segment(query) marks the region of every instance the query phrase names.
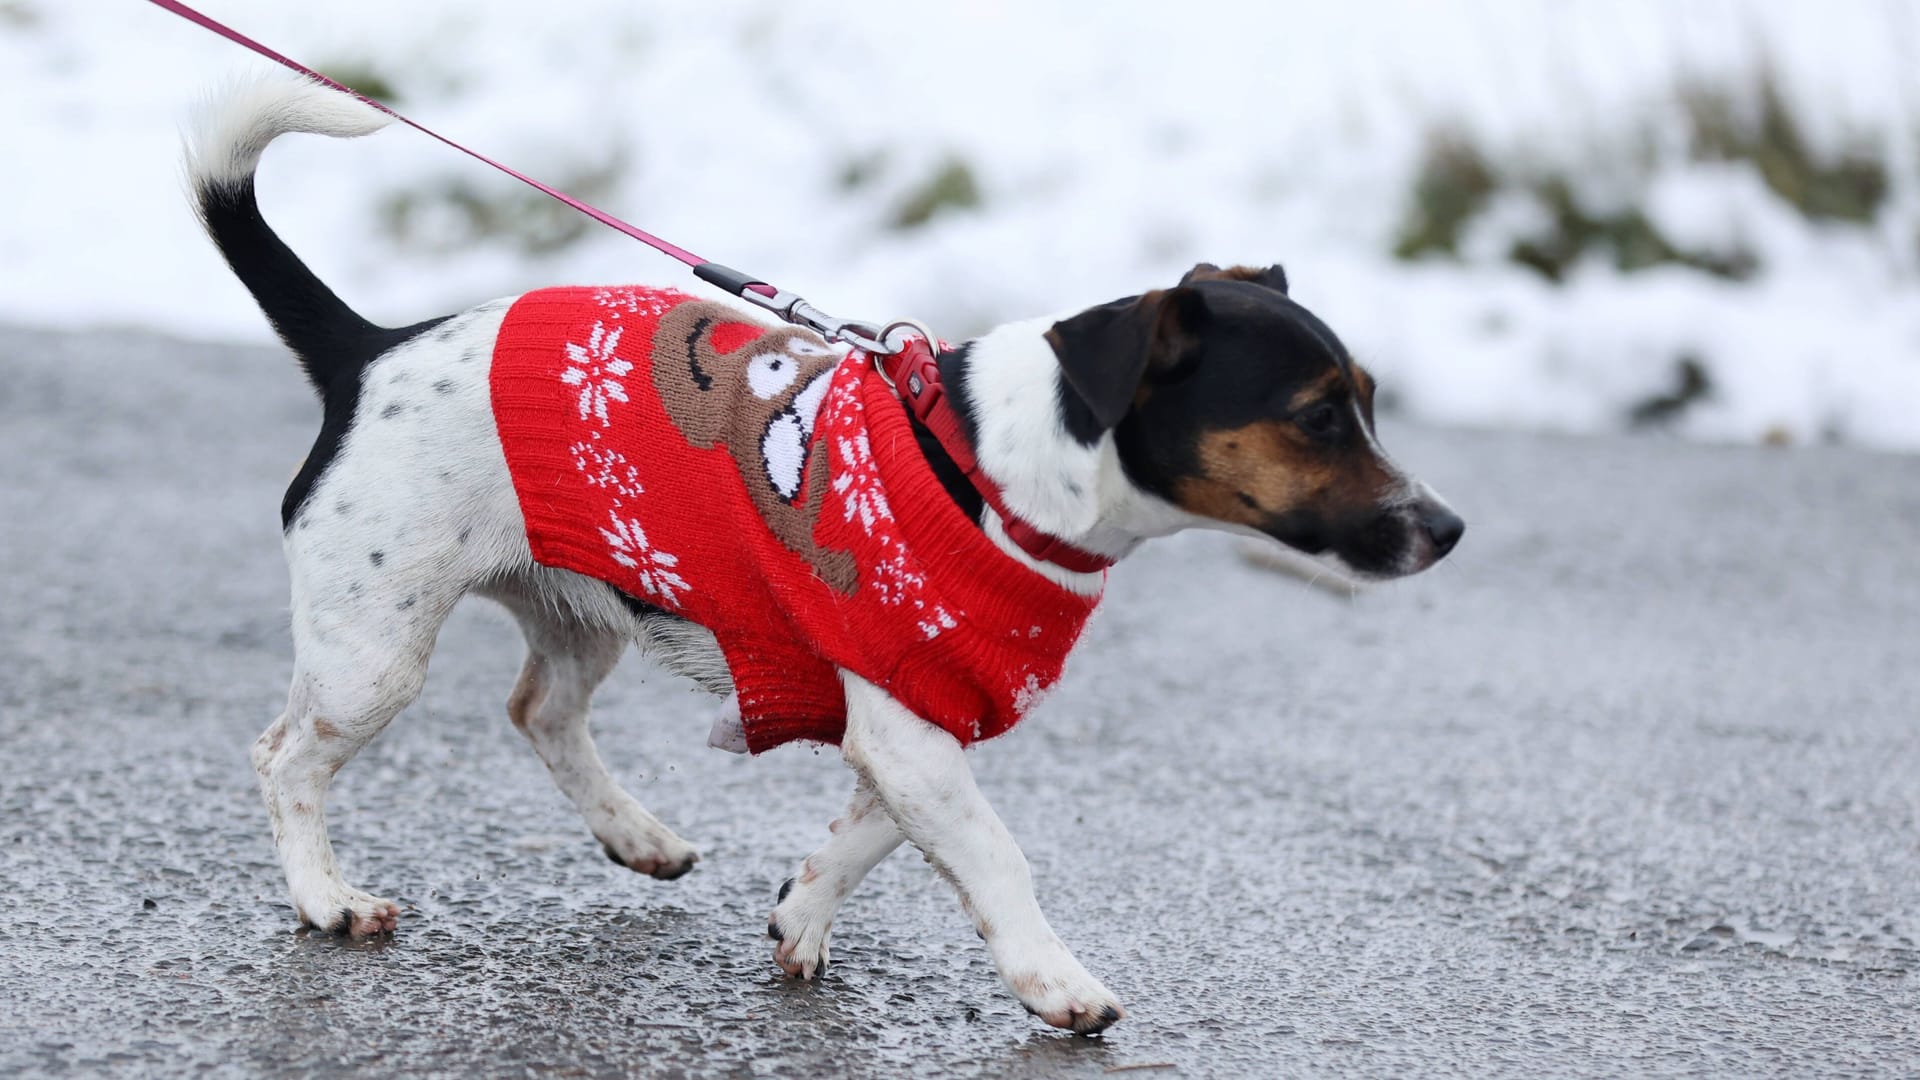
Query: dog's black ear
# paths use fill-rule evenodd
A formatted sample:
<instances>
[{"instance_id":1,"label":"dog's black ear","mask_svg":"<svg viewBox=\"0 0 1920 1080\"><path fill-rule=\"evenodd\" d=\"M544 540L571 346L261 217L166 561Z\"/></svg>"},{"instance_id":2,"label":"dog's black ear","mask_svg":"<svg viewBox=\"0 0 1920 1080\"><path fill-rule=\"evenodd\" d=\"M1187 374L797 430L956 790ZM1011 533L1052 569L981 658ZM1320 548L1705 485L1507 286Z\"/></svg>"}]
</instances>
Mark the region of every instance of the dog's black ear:
<instances>
[{"instance_id":1,"label":"dog's black ear","mask_svg":"<svg viewBox=\"0 0 1920 1080\"><path fill-rule=\"evenodd\" d=\"M1275 290L1283 294L1288 294L1288 280L1282 265L1276 263L1259 272L1252 280L1256 283Z\"/></svg>"},{"instance_id":2,"label":"dog's black ear","mask_svg":"<svg viewBox=\"0 0 1920 1080\"><path fill-rule=\"evenodd\" d=\"M1198 263L1181 278L1180 285L1188 285L1198 281L1215 280L1233 280L1244 281L1270 288L1284 294L1288 292L1288 281L1283 267L1277 264L1264 268L1241 266L1224 269L1210 263Z\"/></svg>"},{"instance_id":3,"label":"dog's black ear","mask_svg":"<svg viewBox=\"0 0 1920 1080\"><path fill-rule=\"evenodd\" d=\"M1063 402L1071 435L1087 444L1118 424L1129 408L1144 378L1175 378L1196 358L1209 313L1200 292L1183 285L1096 307L1054 324L1046 335L1061 367L1070 400Z\"/></svg>"}]
</instances>

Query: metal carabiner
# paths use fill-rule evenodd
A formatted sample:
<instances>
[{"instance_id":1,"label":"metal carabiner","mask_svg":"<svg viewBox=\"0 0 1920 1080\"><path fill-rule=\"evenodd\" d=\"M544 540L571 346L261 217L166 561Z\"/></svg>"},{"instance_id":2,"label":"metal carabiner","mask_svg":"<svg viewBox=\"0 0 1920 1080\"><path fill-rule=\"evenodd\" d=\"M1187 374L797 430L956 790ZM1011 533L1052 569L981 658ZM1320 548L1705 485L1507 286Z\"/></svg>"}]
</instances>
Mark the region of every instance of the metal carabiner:
<instances>
[{"instance_id":1,"label":"metal carabiner","mask_svg":"<svg viewBox=\"0 0 1920 1080\"><path fill-rule=\"evenodd\" d=\"M890 355L899 351L899 347L887 344L886 335L876 324L831 316L810 304L803 298L720 264L704 263L693 268L695 275L737 297L772 313L785 322L813 330L827 340L851 345L871 354Z\"/></svg>"},{"instance_id":2,"label":"metal carabiner","mask_svg":"<svg viewBox=\"0 0 1920 1080\"><path fill-rule=\"evenodd\" d=\"M830 316L801 299L796 299L787 320L813 329L828 340L846 343L871 354L888 355L898 351L897 347L888 345L880 328L873 323Z\"/></svg>"}]
</instances>

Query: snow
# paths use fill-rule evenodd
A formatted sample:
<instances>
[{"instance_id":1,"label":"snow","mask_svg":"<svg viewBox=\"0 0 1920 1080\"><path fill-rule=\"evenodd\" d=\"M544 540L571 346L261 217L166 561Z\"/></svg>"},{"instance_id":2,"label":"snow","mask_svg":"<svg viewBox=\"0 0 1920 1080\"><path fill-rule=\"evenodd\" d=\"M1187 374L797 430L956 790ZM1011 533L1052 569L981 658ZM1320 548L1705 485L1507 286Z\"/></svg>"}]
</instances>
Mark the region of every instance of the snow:
<instances>
[{"instance_id":1,"label":"snow","mask_svg":"<svg viewBox=\"0 0 1920 1080\"><path fill-rule=\"evenodd\" d=\"M1285 262L1296 294L1339 331L1404 414L1430 421L1590 432L1622 428L1632 406L1674 388L1682 357L1708 371L1713 390L1675 422L1680 435L1711 440L1840 440L1912 451L1920 448L1920 9L1908 0L1474 3L1041 2L775 4L769 0L635 4L595 0L532 7L498 0L271 5L206 0L205 11L308 63L369 68L397 87L401 112L561 187L595 172L611 177L590 200L672 241L795 290L835 314L923 318L950 339L1005 321L1168 285L1193 262ZM199 338L266 340L264 321L200 235L180 191L178 131L194 102L230 74L260 67L235 47L150 6L118 0L6 0L0 7L0 140L7 149L7 211L0 219L0 319L47 326L136 325ZM290 137L267 155L260 186L269 221L339 292L373 319L402 324L545 283L693 281L676 265L605 229L551 253L463 235L457 215L429 205L403 241L389 227L397 197L462 183L484 198L512 197L514 183L404 127L353 144ZM1463 261L1400 262L1390 254L1426 138L1444 127L1505 155L1566 166L1595 199L1632 198L1679 247L1752 250L1762 270L1740 283L1669 265L1627 274L1592 256L1557 286L1500 256L1542 216L1532 201L1504 192L1462 239ZM1768 63L1817 148L1830 154L1864 138L1888 157L1893 190L1872 226L1808 222L1743 165L1687 161L1674 86L1683 79L1736 85ZM951 159L973 170L983 202L902 231L889 224L901 199ZM1621 164L1643 130L1662 153L1651 178L1635 186ZM841 177L859 163L873 179L848 189Z\"/></svg>"}]
</instances>

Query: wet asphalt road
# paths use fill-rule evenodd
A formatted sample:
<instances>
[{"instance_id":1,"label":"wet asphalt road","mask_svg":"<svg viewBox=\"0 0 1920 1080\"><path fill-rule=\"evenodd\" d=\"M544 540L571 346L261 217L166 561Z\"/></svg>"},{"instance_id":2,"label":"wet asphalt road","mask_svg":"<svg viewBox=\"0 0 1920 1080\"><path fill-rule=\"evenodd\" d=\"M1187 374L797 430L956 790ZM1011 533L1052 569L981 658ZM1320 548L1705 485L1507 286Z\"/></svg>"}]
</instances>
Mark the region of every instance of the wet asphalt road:
<instances>
[{"instance_id":1,"label":"wet asphalt road","mask_svg":"<svg viewBox=\"0 0 1920 1080\"><path fill-rule=\"evenodd\" d=\"M1471 523L1461 550L1437 572L1346 602L1249 566L1219 537L1161 542L1122 566L1065 688L1020 730L978 753L980 782L1026 848L1052 921L1132 1012L1103 1039L1064 1037L1031 1021L1005 992L945 887L909 852L885 862L843 912L824 984L794 985L775 970L762 932L775 890L841 806L849 780L832 753L789 748L754 762L703 749L710 702L632 659L598 699L599 741L616 774L705 854L695 874L659 883L610 865L503 716L520 644L506 616L475 600L445 630L424 697L340 776L328 815L349 879L408 908L392 941L357 945L295 930L244 749L282 706L289 656L276 512L282 486L310 440L318 412L287 358L262 350L184 345L139 335L0 333L0 1074L520 1075L1100 1076L1131 1066L1168 1066L1124 1075L1913 1075L1920 1061L1920 458L1388 429L1388 445L1453 499Z\"/></svg>"}]
</instances>

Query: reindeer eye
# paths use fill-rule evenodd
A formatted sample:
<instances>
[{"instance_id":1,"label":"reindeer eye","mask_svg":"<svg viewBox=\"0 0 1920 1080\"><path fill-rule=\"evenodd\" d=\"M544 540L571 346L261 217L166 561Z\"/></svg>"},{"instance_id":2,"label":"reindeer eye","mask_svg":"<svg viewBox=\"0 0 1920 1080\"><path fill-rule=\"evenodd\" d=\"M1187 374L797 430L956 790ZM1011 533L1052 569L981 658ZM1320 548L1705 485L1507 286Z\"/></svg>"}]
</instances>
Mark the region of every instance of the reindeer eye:
<instances>
[{"instance_id":1,"label":"reindeer eye","mask_svg":"<svg viewBox=\"0 0 1920 1080\"><path fill-rule=\"evenodd\" d=\"M798 372L797 365L791 363L787 357L778 353L762 353L752 357L747 363L747 380L750 388L755 395L764 400L771 400L792 385Z\"/></svg>"},{"instance_id":2,"label":"reindeer eye","mask_svg":"<svg viewBox=\"0 0 1920 1080\"><path fill-rule=\"evenodd\" d=\"M1317 439L1332 439L1340 434L1343 426L1340 412L1331 402L1321 401L1307 407L1295 415L1294 422L1309 437Z\"/></svg>"}]
</instances>

